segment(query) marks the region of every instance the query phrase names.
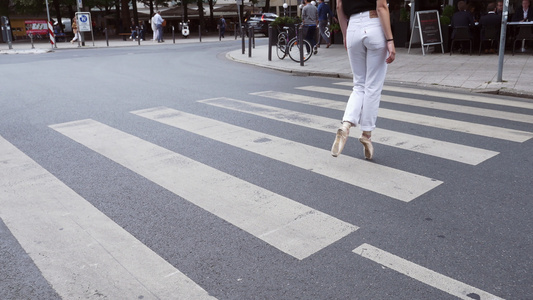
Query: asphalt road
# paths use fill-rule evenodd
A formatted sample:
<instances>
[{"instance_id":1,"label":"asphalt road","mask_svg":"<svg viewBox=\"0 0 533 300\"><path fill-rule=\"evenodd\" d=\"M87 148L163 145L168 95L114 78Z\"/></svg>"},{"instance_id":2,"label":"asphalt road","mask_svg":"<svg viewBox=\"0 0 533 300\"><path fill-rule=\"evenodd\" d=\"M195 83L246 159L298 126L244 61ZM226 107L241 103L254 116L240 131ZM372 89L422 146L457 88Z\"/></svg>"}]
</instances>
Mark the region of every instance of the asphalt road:
<instances>
[{"instance_id":1,"label":"asphalt road","mask_svg":"<svg viewBox=\"0 0 533 300\"><path fill-rule=\"evenodd\" d=\"M350 87L341 79L298 76L231 62L223 54L241 45L234 42L123 48L62 50L47 54L0 56L2 75L0 97L0 299L197 299L209 296L227 299L533 299L533 222L531 218L533 102L522 99L488 95L444 93L416 87L385 85L378 126L374 134L375 160L365 161L355 128L341 157L331 158L329 151Z\"/></svg>"}]
</instances>

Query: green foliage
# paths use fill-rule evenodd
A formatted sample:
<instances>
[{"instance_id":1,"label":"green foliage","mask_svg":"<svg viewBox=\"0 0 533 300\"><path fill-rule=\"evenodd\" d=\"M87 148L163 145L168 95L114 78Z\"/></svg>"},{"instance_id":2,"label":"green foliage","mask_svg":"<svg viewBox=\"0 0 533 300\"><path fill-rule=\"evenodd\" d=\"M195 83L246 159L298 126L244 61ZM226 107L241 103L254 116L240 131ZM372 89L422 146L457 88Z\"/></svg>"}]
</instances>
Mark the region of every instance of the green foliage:
<instances>
[{"instance_id":1,"label":"green foliage","mask_svg":"<svg viewBox=\"0 0 533 300\"><path fill-rule=\"evenodd\" d=\"M443 16L440 17L440 22L441 26L444 25L442 26L446 26L450 24L451 24L451 19L448 17L443 15Z\"/></svg>"},{"instance_id":2,"label":"green foliage","mask_svg":"<svg viewBox=\"0 0 533 300\"><path fill-rule=\"evenodd\" d=\"M278 17L271 23L272 28L273 27L277 27L276 26L280 28L284 26L292 26L292 25L301 23L301 19L298 17L292 17L286 16L280 17L282 16Z\"/></svg>"},{"instance_id":3,"label":"green foliage","mask_svg":"<svg viewBox=\"0 0 533 300\"><path fill-rule=\"evenodd\" d=\"M337 32L341 30L340 28L340 24L336 23L332 23L330 26L330 31L335 32Z\"/></svg>"},{"instance_id":4,"label":"green foliage","mask_svg":"<svg viewBox=\"0 0 533 300\"><path fill-rule=\"evenodd\" d=\"M442 15L440 18L441 27L442 25L445 26L451 24L451 17L453 16L453 12L454 12L453 6L449 5L448 5L444 7Z\"/></svg>"},{"instance_id":5,"label":"green foliage","mask_svg":"<svg viewBox=\"0 0 533 300\"><path fill-rule=\"evenodd\" d=\"M449 5L448 5L444 7L443 11L442 16L446 16L450 18L453 16L454 10L453 6Z\"/></svg>"},{"instance_id":6,"label":"green foliage","mask_svg":"<svg viewBox=\"0 0 533 300\"><path fill-rule=\"evenodd\" d=\"M403 6L400 10L400 14L399 21L402 22L408 22L410 18L410 14L408 10L404 7Z\"/></svg>"}]
</instances>

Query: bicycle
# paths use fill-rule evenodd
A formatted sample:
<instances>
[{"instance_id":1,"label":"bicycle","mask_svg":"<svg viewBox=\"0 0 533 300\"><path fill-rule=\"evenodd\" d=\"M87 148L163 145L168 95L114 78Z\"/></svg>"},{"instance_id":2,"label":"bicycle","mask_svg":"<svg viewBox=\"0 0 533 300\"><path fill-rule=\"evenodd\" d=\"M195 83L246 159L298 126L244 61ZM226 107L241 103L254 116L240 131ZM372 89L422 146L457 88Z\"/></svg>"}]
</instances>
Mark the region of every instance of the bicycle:
<instances>
[{"instance_id":1,"label":"bicycle","mask_svg":"<svg viewBox=\"0 0 533 300\"><path fill-rule=\"evenodd\" d=\"M298 39L298 26L295 26L295 30L296 36L289 40L289 31L290 27L283 27L284 31L280 32L278 36L277 47L277 54L279 59L284 59L288 55L292 60L296 62L300 62L300 47ZM311 45L307 40L303 40L303 45L305 46L303 58L304 62L308 60L312 56L313 52Z\"/></svg>"}]
</instances>

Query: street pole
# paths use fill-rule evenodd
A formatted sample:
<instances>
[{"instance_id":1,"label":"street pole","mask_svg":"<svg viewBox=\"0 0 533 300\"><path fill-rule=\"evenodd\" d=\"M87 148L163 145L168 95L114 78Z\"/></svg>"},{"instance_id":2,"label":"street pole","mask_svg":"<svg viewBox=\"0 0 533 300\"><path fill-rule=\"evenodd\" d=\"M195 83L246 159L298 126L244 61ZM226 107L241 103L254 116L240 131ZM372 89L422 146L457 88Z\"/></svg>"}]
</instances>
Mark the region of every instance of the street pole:
<instances>
[{"instance_id":1,"label":"street pole","mask_svg":"<svg viewBox=\"0 0 533 300\"><path fill-rule=\"evenodd\" d=\"M81 45L84 46L85 46L84 34L79 30L79 26L78 28L79 40L79 44L81 41ZM80 10L83 6L82 4L82 0L78 0L77 11L79 13L81 13L81 10ZM76 17L76 21L77 23L78 16L77 14Z\"/></svg>"},{"instance_id":2,"label":"street pole","mask_svg":"<svg viewBox=\"0 0 533 300\"><path fill-rule=\"evenodd\" d=\"M506 33L508 14L509 0L504 0L503 3L504 4L502 14L501 28L501 32L499 46L499 54L498 52L499 58L498 67L497 82L503 82L502 75L503 71L504 53L505 49Z\"/></svg>"},{"instance_id":3,"label":"street pole","mask_svg":"<svg viewBox=\"0 0 533 300\"><path fill-rule=\"evenodd\" d=\"M47 29L49 26L51 25L49 25L51 21L50 17L49 8L48 0L46 0L47 20L48 18ZM56 49L57 47L54 39L54 43L51 44L52 49L53 49L55 45ZM53 35L53 30L52 33L49 34ZM59 23L59 20L58 21Z\"/></svg>"}]
</instances>

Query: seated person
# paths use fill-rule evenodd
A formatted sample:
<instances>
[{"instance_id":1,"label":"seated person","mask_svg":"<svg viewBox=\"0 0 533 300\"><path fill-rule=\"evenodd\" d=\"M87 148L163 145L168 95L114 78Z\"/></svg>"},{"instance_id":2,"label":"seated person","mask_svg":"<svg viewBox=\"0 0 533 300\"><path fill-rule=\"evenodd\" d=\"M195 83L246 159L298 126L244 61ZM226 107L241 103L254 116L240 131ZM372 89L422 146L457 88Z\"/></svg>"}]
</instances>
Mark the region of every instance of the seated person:
<instances>
[{"instance_id":1,"label":"seated person","mask_svg":"<svg viewBox=\"0 0 533 300\"><path fill-rule=\"evenodd\" d=\"M141 40L142 41L144 40L144 36L145 30L144 22L143 21L139 21L139 36L138 36Z\"/></svg>"},{"instance_id":2,"label":"seated person","mask_svg":"<svg viewBox=\"0 0 533 300\"><path fill-rule=\"evenodd\" d=\"M130 26L131 34L130 39L135 39L137 38L137 34L135 22L132 19L132 22Z\"/></svg>"},{"instance_id":3,"label":"seated person","mask_svg":"<svg viewBox=\"0 0 533 300\"><path fill-rule=\"evenodd\" d=\"M469 28L469 32L470 38L472 38L472 34L470 28L470 27L475 25L475 23L473 17L471 13L467 11L467 5L465 1L459 1L457 5L458 9L458 11L453 14L451 22L452 30L452 39L456 38L455 37L457 27L467 27ZM464 47L460 47L463 48L464 50Z\"/></svg>"},{"instance_id":4,"label":"seated person","mask_svg":"<svg viewBox=\"0 0 533 300\"><path fill-rule=\"evenodd\" d=\"M496 28L499 36L501 24L501 18L502 17L497 14L497 7L496 3L489 3L487 7L488 13L485 15L481 17L480 22L479 22L482 27L481 30L481 39L483 40L485 37L484 32L485 34L485 28L490 27ZM486 48L485 53L491 52L489 53L494 53L496 52L494 48L490 48L492 49L487 49ZM496 46L498 42L498 40L497 39ZM482 42L484 41L479 41Z\"/></svg>"},{"instance_id":5,"label":"seated person","mask_svg":"<svg viewBox=\"0 0 533 300\"><path fill-rule=\"evenodd\" d=\"M516 9L512 19L513 22L526 22L532 20L533 20L533 15L529 14L530 0L523 0L521 6Z\"/></svg>"}]
</instances>

